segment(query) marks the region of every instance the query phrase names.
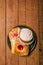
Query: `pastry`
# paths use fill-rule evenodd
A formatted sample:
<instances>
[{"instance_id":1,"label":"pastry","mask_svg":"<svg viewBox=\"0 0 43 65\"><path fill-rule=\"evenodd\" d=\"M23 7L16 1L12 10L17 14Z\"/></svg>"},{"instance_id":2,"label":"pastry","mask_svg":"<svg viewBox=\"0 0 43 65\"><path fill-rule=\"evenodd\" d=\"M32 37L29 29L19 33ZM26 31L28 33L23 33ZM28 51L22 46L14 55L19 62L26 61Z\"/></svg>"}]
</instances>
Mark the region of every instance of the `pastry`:
<instances>
[{"instance_id":1,"label":"pastry","mask_svg":"<svg viewBox=\"0 0 43 65\"><path fill-rule=\"evenodd\" d=\"M20 40L19 42L17 38L14 42L14 40L12 40L12 50L11 48L12 53L20 56L25 56L29 54L29 46L24 45L20 44Z\"/></svg>"},{"instance_id":2,"label":"pastry","mask_svg":"<svg viewBox=\"0 0 43 65\"><path fill-rule=\"evenodd\" d=\"M33 37L33 33L30 29L26 28L25 28L21 30L20 35L20 41L21 41L23 45L27 45L31 44L34 40Z\"/></svg>"},{"instance_id":3,"label":"pastry","mask_svg":"<svg viewBox=\"0 0 43 65\"><path fill-rule=\"evenodd\" d=\"M10 40L14 38L14 39L18 37L20 32L20 28L18 27L13 29L9 32L9 36Z\"/></svg>"}]
</instances>

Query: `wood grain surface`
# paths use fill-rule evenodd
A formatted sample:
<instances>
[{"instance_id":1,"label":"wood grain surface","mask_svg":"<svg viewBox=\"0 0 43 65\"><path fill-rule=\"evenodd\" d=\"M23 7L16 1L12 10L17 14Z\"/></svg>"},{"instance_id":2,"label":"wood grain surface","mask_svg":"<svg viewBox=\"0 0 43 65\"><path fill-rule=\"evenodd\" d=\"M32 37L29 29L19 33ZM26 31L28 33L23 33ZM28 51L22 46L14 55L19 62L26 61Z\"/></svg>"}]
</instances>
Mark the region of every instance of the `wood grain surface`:
<instances>
[{"instance_id":1,"label":"wood grain surface","mask_svg":"<svg viewBox=\"0 0 43 65\"><path fill-rule=\"evenodd\" d=\"M39 42L40 40L39 45L40 43L39 48L39 56L40 54L39 59L40 59L39 62L40 65L43 65L43 0L39 0Z\"/></svg>"},{"instance_id":2,"label":"wood grain surface","mask_svg":"<svg viewBox=\"0 0 43 65\"><path fill-rule=\"evenodd\" d=\"M0 0L0 65L5 65L5 0L3 1L4 0Z\"/></svg>"},{"instance_id":3,"label":"wood grain surface","mask_svg":"<svg viewBox=\"0 0 43 65\"><path fill-rule=\"evenodd\" d=\"M42 8L43 4L43 0L0 0L0 65L43 65L43 43L42 45L43 39L43 29L42 31L43 27L43 8L42 10L43 6ZM14 27L18 25L25 25L32 28L36 33L37 37L37 45L33 52L29 55L31 56L23 57L22 57L15 55L12 54L10 48L9 50L7 38L9 31Z\"/></svg>"}]
</instances>

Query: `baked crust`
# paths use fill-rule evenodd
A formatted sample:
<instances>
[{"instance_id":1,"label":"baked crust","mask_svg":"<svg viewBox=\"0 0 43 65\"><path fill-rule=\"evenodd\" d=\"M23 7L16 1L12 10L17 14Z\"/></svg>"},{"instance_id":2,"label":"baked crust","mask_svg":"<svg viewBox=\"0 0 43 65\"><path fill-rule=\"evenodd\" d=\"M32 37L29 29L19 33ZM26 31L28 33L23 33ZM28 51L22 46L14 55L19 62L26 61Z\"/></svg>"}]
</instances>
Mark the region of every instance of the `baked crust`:
<instances>
[{"instance_id":1,"label":"baked crust","mask_svg":"<svg viewBox=\"0 0 43 65\"><path fill-rule=\"evenodd\" d=\"M29 51L29 46L23 45L23 50L19 50L18 47L20 44L18 43L20 43L17 39L15 42L15 46L13 43L12 49L12 53L17 55L24 56L28 55Z\"/></svg>"},{"instance_id":2,"label":"baked crust","mask_svg":"<svg viewBox=\"0 0 43 65\"><path fill-rule=\"evenodd\" d=\"M14 35L14 33L18 33L18 37L19 36L20 30L20 28L19 27L12 29L9 33L9 38L11 39L15 38Z\"/></svg>"}]
</instances>

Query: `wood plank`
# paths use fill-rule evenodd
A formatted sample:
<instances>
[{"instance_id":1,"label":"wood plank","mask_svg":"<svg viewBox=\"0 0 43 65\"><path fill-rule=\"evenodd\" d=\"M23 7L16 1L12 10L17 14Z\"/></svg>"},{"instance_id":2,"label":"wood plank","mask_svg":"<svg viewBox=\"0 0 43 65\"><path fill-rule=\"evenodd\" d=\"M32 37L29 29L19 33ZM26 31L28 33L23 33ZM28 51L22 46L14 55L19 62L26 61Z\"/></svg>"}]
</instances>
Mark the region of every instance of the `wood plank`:
<instances>
[{"instance_id":1,"label":"wood plank","mask_svg":"<svg viewBox=\"0 0 43 65\"><path fill-rule=\"evenodd\" d=\"M7 36L10 30L17 25L18 25L18 0L7 0L6 3L6 37L7 39ZM10 49L9 48L7 43L8 43L6 39L6 63L8 65L18 65L18 56L12 54Z\"/></svg>"},{"instance_id":2,"label":"wood plank","mask_svg":"<svg viewBox=\"0 0 43 65\"><path fill-rule=\"evenodd\" d=\"M38 1L36 0L26 0L26 25L30 27L35 31L37 35L38 39L39 41L39 37L38 36L39 36L38 23ZM36 47L34 51L32 52L30 56L27 57L27 65L37 65L35 64L39 65L39 42L38 42Z\"/></svg>"},{"instance_id":3,"label":"wood plank","mask_svg":"<svg viewBox=\"0 0 43 65\"><path fill-rule=\"evenodd\" d=\"M0 65L5 65L5 0L3 1L4 0L0 0Z\"/></svg>"},{"instance_id":4,"label":"wood plank","mask_svg":"<svg viewBox=\"0 0 43 65\"><path fill-rule=\"evenodd\" d=\"M25 19L25 10L26 12L25 7L25 0L19 0L19 25L25 25L26 24ZM19 65L26 65L26 57L19 57Z\"/></svg>"},{"instance_id":5,"label":"wood plank","mask_svg":"<svg viewBox=\"0 0 43 65\"><path fill-rule=\"evenodd\" d=\"M25 7L25 0L19 0L19 25L25 25L26 21L25 23L25 10L26 12Z\"/></svg>"},{"instance_id":6,"label":"wood plank","mask_svg":"<svg viewBox=\"0 0 43 65\"><path fill-rule=\"evenodd\" d=\"M39 54L40 56L39 57L40 61L39 62L40 64L38 65L43 65L43 0L39 0L39 34L40 32L39 38L40 42L39 49Z\"/></svg>"}]
</instances>

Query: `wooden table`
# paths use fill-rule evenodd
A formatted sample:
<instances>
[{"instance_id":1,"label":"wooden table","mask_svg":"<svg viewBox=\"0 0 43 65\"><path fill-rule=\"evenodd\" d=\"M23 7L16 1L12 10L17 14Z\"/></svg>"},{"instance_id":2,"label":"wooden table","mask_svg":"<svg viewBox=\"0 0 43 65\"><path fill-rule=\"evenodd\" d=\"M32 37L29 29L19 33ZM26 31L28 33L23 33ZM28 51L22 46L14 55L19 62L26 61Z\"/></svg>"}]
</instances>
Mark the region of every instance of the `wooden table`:
<instances>
[{"instance_id":1,"label":"wooden table","mask_svg":"<svg viewBox=\"0 0 43 65\"><path fill-rule=\"evenodd\" d=\"M43 50L42 52L43 46L42 47L43 43L42 45L43 37L43 30L42 32L43 27L43 23L42 19L43 19L42 11L40 10L43 10L42 7L43 3L42 5L43 1L41 0L37 1L39 0L0 0L0 65L43 65L43 58L42 59ZM30 56L26 57L20 57L12 54L9 48L7 42L8 44L7 39L8 32L14 27L18 25L25 25L30 27L35 31L37 35L37 40L38 38L37 42L37 46L36 47ZM40 60L41 58L42 60Z\"/></svg>"}]
</instances>

